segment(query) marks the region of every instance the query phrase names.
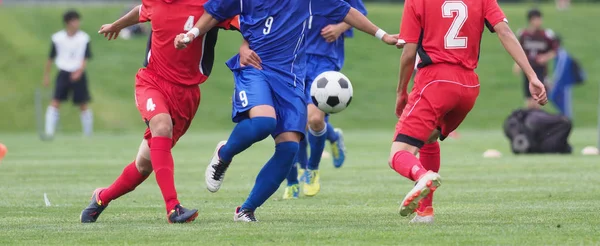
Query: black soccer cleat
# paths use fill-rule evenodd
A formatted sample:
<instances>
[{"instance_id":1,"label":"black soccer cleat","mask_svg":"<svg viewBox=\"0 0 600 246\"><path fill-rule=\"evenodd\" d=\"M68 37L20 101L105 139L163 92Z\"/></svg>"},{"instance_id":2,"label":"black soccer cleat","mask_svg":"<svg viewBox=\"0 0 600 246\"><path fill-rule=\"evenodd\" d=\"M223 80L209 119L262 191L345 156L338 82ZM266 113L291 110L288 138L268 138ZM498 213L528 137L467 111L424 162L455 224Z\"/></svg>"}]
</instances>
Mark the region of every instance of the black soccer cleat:
<instances>
[{"instance_id":1,"label":"black soccer cleat","mask_svg":"<svg viewBox=\"0 0 600 246\"><path fill-rule=\"evenodd\" d=\"M169 224L170 223L188 223L193 221L197 218L198 214L198 210L196 209L187 209L183 207L180 205L176 205L176 207L172 210L171 210L167 216Z\"/></svg>"},{"instance_id":2,"label":"black soccer cleat","mask_svg":"<svg viewBox=\"0 0 600 246\"><path fill-rule=\"evenodd\" d=\"M107 206L108 205L103 205L101 199L100 201L99 196L100 192L104 190L106 188L99 188L94 191L92 195L90 204L83 210L80 216L80 219L81 223L92 223L96 222L96 221L100 215Z\"/></svg>"}]
</instances>

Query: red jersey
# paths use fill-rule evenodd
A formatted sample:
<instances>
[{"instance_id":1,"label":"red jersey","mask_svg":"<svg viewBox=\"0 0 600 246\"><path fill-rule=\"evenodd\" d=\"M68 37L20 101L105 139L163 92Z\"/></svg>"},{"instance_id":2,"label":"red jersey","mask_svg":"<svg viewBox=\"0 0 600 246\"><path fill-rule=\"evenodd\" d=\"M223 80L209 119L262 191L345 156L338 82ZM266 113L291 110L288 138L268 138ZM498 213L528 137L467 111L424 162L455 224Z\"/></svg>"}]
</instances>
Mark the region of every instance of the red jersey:
<instances>
[{"instance_id":1,"label":"red jersey","mask_svg":"<svg viewBox=\"0 0 600 246\"><path fill-rule=\"evenodd\" d=\"M406 0L403 13L399 38L409 43L418 43L418 54L421 60L418 66L420 68L435 63L441 63L456 64L473 71L477 66L479 57L481 39L485 24L493 33L493 26L502 21L507 21L505 15L495 0Z\"/></svg>"},{"instance_id":2,"label":"red jersey","mask_svg":"<svg viewBox=\"0 0 600 246\"><path fill-rule=\"evenodd\" d=\"M140 22L152 21L152 25L151 46L148 55L148 63L147 68L163 79L172 83L186 85L197 85L206 81L208 75L204 71L208 64L212 66L214 55L214 48L216 41L216 33L207 38L207 35L199 36L183 50L177 50L174 46L174 37L182 33L185 33L193 28L196 22L204 12L203 5L209 0L143 0L140 9ZM220 23L218 27L229 29L234 28L239 29L239 21L236 16L235 18Z\"/></svg>"}]
</instances>

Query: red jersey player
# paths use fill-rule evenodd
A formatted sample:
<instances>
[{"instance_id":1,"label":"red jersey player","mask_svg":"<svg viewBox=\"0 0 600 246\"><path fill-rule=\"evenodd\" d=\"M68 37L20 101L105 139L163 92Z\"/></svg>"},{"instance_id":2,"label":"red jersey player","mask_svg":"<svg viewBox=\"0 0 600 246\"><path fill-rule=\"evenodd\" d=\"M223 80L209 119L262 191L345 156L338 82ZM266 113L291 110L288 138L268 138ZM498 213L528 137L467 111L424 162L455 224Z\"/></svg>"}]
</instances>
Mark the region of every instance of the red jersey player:
<instances>
[{"instance_id":1,"label":"red jersey player","mask_svg":"<svg viewBox=\"0 0 600 246\"><path fill-rule=\"evenodd\" d=\"M413 188L401 202L400 213L403 217L413 213L422 200L420 211L429 212L430 219L423 222L433 222L432 196L423 200L441 185L441 179L437 172L439 165L439 151L438 138L442 139L456 129L473 107L479 93L479 79L474 70L477 66L482 33L485 25L493 32L495 31L504 47L522 69L530 80L529 88L534 99L543 106L547 101L544 86L538 79L520 45L507 23L506 17L495 0L407 0L405 3L399 37L404 42L401 60L396 113L399 118L389 159L389 166L400 174L418 183ZM421 60L412 91L407 96L406 88L414 69L415 57L417 52ZM415 156L420 150L420 160Z\"/></svg>"},{"instance_id":2,"label":"red jersey player","mask_svg":"<svg viewBox=\"0 0 600 246\"><path fill-rule=\"evenodd\" d=\"M212 65L217 30L212 31L201 37L201 41L190 44L188 49L180 52L173 47L173 37L184 31L192 29L196 21L204 12L203 6L206 0L168 0L158 1L143 0L141 5L136 7L129 13L112 24L103 25L99 32L109 39L116 38L122 28L142 22L152 21L151 45L147 67L139 70L136 76L135 93L136 105L148 127L146 131L136 159L124 169L122 173L110 187L95 189L90 205L81 212L81 223L95 222L101 213L111 201L133 190L140 184L154 171L155 176L166 204L168 223L184 223L194 221L199 211L183 208L178 200L174 182L174 166L171 149L189 127L199 105L200 99L199 85L207 79L208 70ZM239 27L239 21L235 18L219 24L221 28Z\"/></svg>"}]
</instances>

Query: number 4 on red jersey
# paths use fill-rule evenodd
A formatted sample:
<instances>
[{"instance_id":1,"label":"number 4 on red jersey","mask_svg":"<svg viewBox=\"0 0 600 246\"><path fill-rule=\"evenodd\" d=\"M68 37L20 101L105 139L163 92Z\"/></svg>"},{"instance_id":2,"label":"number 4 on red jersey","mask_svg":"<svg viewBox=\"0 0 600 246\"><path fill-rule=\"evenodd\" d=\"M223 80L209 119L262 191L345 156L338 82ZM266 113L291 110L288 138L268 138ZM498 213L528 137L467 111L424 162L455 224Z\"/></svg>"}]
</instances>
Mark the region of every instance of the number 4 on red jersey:
<instances>
[{"instance_id":1,"label":"number 4 on red jersey","mask_svg":"<svg viewBox=\"0 0 600 246\"><path fill-rule=\"evenodd\" d=\"M485 25L493 32L493 26L507 19L495 0L406 0L403 13L399 37L408 43L418 43L418 54L421 60L417 67L423 67L435 63L444 63L460 65L471 70L477 68L482 33Z\"/></svg>"}]
</instances>

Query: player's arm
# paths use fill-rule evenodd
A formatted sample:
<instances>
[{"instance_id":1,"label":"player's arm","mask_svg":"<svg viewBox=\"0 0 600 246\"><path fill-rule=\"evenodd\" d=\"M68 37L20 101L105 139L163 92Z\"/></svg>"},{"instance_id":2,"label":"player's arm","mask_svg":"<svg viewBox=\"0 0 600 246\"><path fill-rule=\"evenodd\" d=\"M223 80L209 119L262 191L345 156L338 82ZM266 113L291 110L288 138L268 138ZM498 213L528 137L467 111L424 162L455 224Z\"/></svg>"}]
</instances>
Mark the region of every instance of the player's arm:
<instances>
[{"instance_id":1,"label":"player's arm","mask_svg":"<svg viewBox=\"0 0 600 246\"><path fill-rule=\"evenodd\" d=\"M399 78L397 88L396 111L396 116L400 117L405 106L407 102L408 97L407 88L413 73L415 69L415 63L417 51L417 43L406 43L403 48L403 51L400 58Z\"/></svg>"},{"instance_id":2,"label":"player's arm","mask_svg":"<svg viewBox=\"0 0 600 246\"><path fill-rule=\"evenodd\" d=\"M507 52L511 55L514 61L518 64L521 69L526 75L530 82L530 90L532 90L532 96L539 104L544 105L547 101L545 89L543 83L538 79L536 74L531 66L525 53L517 38L511 30L506 22L502 21L494 25L494 29L500 41L504 47Z\"/></svg>"},{"instance_id":3,"label":"player's arm","mask_svg":"<svg viewBox=\"0 0 600 246\"><path fill-rule=\"evenodd\" d=\"M143 6L139 5L134 7L131 11L111 24L106 24L102 25L98 33L104 35L108 40L115 39L118 37L120 31L125 28L139 23L141 22L140 17L141 7Z\"/></svg>"},{"instance_id":4,"label":"player's arm","mask_svg":"<svg viewBox=\"0 0 600 246\"><path fill-rule=\"evenodd\" d=\"M333 42L337 40L341 35L352 27L348 24L344 22L340 22L342 23L328 25L321 30L321 36L328 42Z\"/></svg>"},{"instance_id":5,"label":"player's arm","mask_svg":"<svg viewBox=\"0 0 600 246\"><path fill-rule=\"evenodd\" d=\"M52 66L52 64L57 54L56 47L53 41L51 43L51 48L48 59L45 65L44 73L43 84L44 86L48 86L50 83L50 74Z\"/></svg>"},{"instance_id":6,"label":"player's arm","mask_svg":"<svg viewBox=\"0 0 600 246\"><path fill-rule=\"evenodd\" d=\"M174 41L175 47L178 49L186 48L188 43L192 42L197 37L206 34L210 30L222 22L237 15L241 14L243 1L231 0L209 0L204 6L205 11L192 29L185 34L181 34L176 37Z\"/></svg>"},{"instance_id":7,"label":"player's arm","mask_svg":"<svg viewBox=\"0 0 600 246\"><path fill-rule=\"evenodd\" d=\"M369 34L378 38L384 42L391 45L396 45L398 42L398 37L396 36L390 35L386 32L374 24L364 15L354 8L350 8L350 10L344 18L344 22L361 31Z\"/></svg>"}]
</instances>

